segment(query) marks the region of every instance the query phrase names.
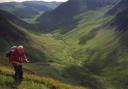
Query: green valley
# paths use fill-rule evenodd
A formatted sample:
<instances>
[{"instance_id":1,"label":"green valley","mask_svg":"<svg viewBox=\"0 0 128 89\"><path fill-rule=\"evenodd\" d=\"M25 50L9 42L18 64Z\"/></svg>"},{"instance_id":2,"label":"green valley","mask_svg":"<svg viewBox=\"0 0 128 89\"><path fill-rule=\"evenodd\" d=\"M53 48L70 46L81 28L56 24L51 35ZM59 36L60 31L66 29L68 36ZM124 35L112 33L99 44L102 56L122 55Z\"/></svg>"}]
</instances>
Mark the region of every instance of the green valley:
<instances>
[{"instance_id":1,"label":"green valley","mask_svg":"<svg viewBox=\"0 0 128 89\"><path fill-rule=\"evenodd\" d=\"M128 87L128 70L127 72L128 64L127 66L128 60L127 61L128 55L128 42L127 44L128 33L127 28L128 30L128 17L127 19L128 11L127 7L128 3L127 0L102 0L104 1L98 0L70 0L60 5L57 9L38 15L32 19L30 18L26 19L27 23L32 23L28 25L33 25L36 29L27 28L1 15L0 23L5 27L0 26L1 30L2 29L6 29L6 33L4 30L0 33L0 37L1 46L0 44L1 64L5 65L4 49L8 48L14 44L22 44L25 46L28 57L29 56L31 63L28 64L24 63L24 70L26 71L25 75L25 79L18 87L18 89L24 89L23 86L25 86L25 89L85 89L127 89ZM11 70L6 67L0 67L0 75L1 79L0 85L4 89L10 89L5 83L7 84L13 81L11 77L6 75L14 73L7 72ZM26 73L31 71L32 72L31 79ZM31 85L29 88L26 83ZM7 32L10 32L9 36ZM5 79L8 78L9 80ZM50 79L53 78L53 80Z\"/></svg>"}]
</instances>

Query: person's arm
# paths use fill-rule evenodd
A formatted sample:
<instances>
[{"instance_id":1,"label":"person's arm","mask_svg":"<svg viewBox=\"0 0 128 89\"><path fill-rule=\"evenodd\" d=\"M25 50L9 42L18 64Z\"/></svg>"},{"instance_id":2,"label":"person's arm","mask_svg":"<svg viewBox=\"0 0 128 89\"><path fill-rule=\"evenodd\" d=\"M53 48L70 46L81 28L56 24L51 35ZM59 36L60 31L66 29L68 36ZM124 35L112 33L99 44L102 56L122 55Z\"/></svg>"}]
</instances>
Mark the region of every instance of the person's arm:
<instances>
[{"instance_id":1,"label":"person's arm","mask_svg":"<svg viewBox=\"0 0 128 89\"><path fill-rule=\"evenodd\" d=\"M28 64L30 62L27 57L25 53L24 54L24 59Z\"/></svg>"}]
</instances>

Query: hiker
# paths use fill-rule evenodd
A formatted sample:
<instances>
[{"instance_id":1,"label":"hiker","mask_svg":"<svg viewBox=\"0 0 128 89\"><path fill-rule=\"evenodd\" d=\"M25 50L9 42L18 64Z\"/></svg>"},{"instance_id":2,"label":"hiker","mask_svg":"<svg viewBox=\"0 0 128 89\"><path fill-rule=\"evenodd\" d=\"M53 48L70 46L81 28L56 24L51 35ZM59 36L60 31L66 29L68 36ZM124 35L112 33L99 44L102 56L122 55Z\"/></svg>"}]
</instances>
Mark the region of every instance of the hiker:
<instances>
[{"instance_id":1,"label":"hiker","mask_svg":"<svg viewBox=\"0 0 128 89\"><path fill-rule=\"evenodd\" d=\"M13 78L16 80L22 80L23 78L23 74L22 65L22 61L25 60L28 64L29 62L29 61L26 56L24 49L25 48L21 45L19 46L15 46L13 49L13 50L10 55L9 58L8 63L10 64L11 62L13 66L15 71L15 75L13 75Z\"/></svg>"}]
</instances>

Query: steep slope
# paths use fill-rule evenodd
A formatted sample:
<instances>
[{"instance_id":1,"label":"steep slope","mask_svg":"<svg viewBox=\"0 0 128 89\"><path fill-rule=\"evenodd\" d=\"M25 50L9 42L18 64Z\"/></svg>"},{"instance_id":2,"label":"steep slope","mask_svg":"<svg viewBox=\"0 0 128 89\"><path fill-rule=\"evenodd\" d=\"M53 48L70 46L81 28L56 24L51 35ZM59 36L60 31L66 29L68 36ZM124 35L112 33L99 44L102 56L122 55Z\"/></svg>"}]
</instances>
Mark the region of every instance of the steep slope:
<instances>
[{"instance_id":1,"label":"steep slope","mask_svg":"<svg viewBox=\"0 0 128 89\"><path fill-rule=\"evenodd\" d=\"M120 11L113 14L115 15L109 16L104 16L105 13L101 15L94 12L90 14L86 14L82 15L85 16L82 21L78 22L81 23L73 30L69 33L67 33L64 39L65 39L65 43L66 43L71 47L70 52L73 58L75 58L79 64L79 66L75 65L68 69L67 73L72 74L68 77L71 78L71 76L74 80L81 81L82 84L87 83L91 84L91 87L92 85L94 89L115 89L128 88L127 83L128 83L127 78L128 74L127 72L127 68L128 58L127 60L128 55L127 53L128 43L127 38L128 40L128 33L127 29L128 25L127 12L127 0L122 0L118 5L120 6L118 7L113 7ZM73 76L74 73L77 73L76 76ZM96 19L97 16L100 16L100 17ZM85 78L85 80L87 79L89 81L84 81ZM102 13L105 11L101 11Z\"/></svg>"},{"instance_id":2,"label":"steep slope","mask_svg":"<svg viewBox=\"0 0 128 89\"><path fill-rule=\"evenodd\" d=\"M106 14L110 8L103 8L94 9L93 7L89 10L86 6L84 2L86 2L85 0L81 1L76 0L70 0L70 1L61 5L61 6L57 8L53 11L45 14L41 17L39 19L40 23L40 27L44 27L45 32L51 32L52 30L53 35L58 39L63 41L63 45L65 45L61 54L66 56L65 57L66 63L69 63L68 64L62 72L61 74L64 78L68 78L68 82L69 81L73 83L84 85L88 84L93 89L119 89L124 88L122 89L128 88L127 83L128 83L127 78L128 74L127 69L127 62L128 64L127 55L127 34L128 32L124 29L127 29L127 9L123 10L123 9L112 16L106 16ZM67 32L68 33L62 34L58 33L63 30ZM83 5L83 7L78 8L80 1ZM114 29L119 27L117 26L121 26L120 31L118 31ZM122 0L121 3L124 2L126 7L126 1ZM112 4L114 5L120 0L115 0L116 3ZM68 54L69 55L63 54L63 53L63 51ZM113 25L113 24L117 24L118 25ZM122 8L124 7L120 7L118 8ZM69 12L67 13L64 12Z\"/></svg>"},{"instance_id":3,"label":"steep slope","mask_svg":"<svg viewBox=\"0 0 128 89\"><path fill-rule=\"evenodd\" d=\"M0 25L1 23L0 28L0 32L1 42L3 39L7 42L10 41L15 43L22 42L26 40L27 42L27 39L26 34L15 27L11 25L7 18L5 18L5 14L1 14L4 12L0 12ZM3 44L3 42L0 43L2 44L1 47L6 45L7 44Z\"/></svg>"},{"instance_id":4,"label":"steep slope","mask_svg":"<svg viewBox=\"0 0 128 89\"><path fill-rule=\"evenodd\" d=\"M60 82L60 81L52 79L52 78L45 77L43 76L41 77L39 76L28 72L24 73L24 77L23 81L19 82L14 81L14 80L11 76L14 72L11 68L7 67L1 65L0 70L0 81L1 79L0 84L0 88L3 89L25 89L23 88L30 89L38 89L36 88L41 89L89 89L87 88L82 87L78 86L75 86Z\"/></svg>"},{"instance_id":5,"label":"steep slope","mask_svg":"<svg viewBox=\"0 0 128 89\"><path fill-rule=\"evenodd\" d=\"M57 52L61 52L61 49L63 49L58 46L60 46L59 42L55 42L58 41L53 38L54 37L47 36L51 34L41 34L41 35L30 32L20 26L17 25L10 20L11 19L6 18L6 13L2 14L3 12L0 13L0 30L1 28L0 37L1 44L0 47L0 64L3 63L4 65L3 61L5 61L5 59L3 56L4 56L5 50L3 50L9 47L14 44L22 44L25 46L27 53L29 56L32 66L28 68L27 67L23 67L27 70L30 68L31 70L35 69L34 68L42 68L46 65L50 65L50 63L45 64L45 62L49 60L50 59L49 55L52 56L52 59L54 62L53 58L59 58L53 55L56 55L55 51L54 53L55 48L54 47L59 47L57 48L55 49L59 51ZM0 87L3 89L11 89L15 87L16 87L19 89L27 88L28 89L33 89L37 88L42 89L55 89L53 88L62 89L87 89L82 87L73 86L69 84L62 83L59 81L54 80L49 78L44 77L40 77L36 75L30 74L25 74L25 80L22 81L22 83L18 83L14 81L11 77L12 73L14 73L11 68L4 67L3 68L1 64L0 71L0 77L1 82L0 83ZM32 72L37 74L39 72L37 72L38 70L34 71ZM32 67L37 64L38 66ZM52 67L52 71L54 71L53 68L55 67ZM47 68L44 70L49 69L51 68ZM39 64L42 66L40 67L39 66ZM56 73L58 71L56 70L55 70ZM29 86L27 85L25 84L29 84ZM41 64L39 63L43 63L44 64ZM8 12L7 16L9 14ZM47 72L46 70L45 72ZM54 52L51 52L52 51Z\"/></svg>"},{"instance_id":6,"label":"steep slope","mask_svg":"<svg viewBox=\"0 0 128 89\"><path fill-rule=\"evenodd\" d=\"M36 56L32 56L34 55L29 52L30 49L33 50L34 53L38 53L38 55L37 55L39 59L39 61L40 59L41 61L44 56L43 54L45 53L38 51L36 50L38 49L33 48L32 45L31 46L29 42L32 40L30 40L28 34L22 29L24 28L18 28L18 25L16 25L15 24L13 21L16 17L10 14L3 11L0 11L0 25L1 23L0 28L0 38L1 42L0 49L1 47L0 54L4 54L2 56L4 55L7 48L13 45L16 45L23 44L26 48L28 52L28 56L29 54L30 58L35 59ZM21 25L22 21L20 22L21 21L17 19L15 19L19 21L15 21L18 23L16 24L20 23ZM38 61L38 59L36 60L34 61Z\"/></svg>"},{"instance_id":7,"label":"steep slope","mask_svg":"<svg viewBox=\"0 0 128 89\"><path fill-rule=\"evenodd\" d=\"M127 18L128 12L128 8L121 11L122 12L117 13L114 19L112 20L111 25L116 27L117 30L122 31L126 31L128 28L128 24L127 26L128 22L128 16Z\"/></svg>"},{"instance_id":8,"label":"steep slope","mask_svg":"<svg viewBox=\"0 0 128 89\"><path fill-rule=\"evenodd\" d=\"M34 26L32 26L32 25L25 22L20 19L12 14L2 10L0 10L0 14L9 20L16 24L28 29L31 29L31 31L33 27L34 28Z\"/></svg>"},{"instance_id":9,"label":"steep slope","mask_svg":"<svg viewBox=\"0 0 128 89\"><path fill-rule=\"evenodd\" d=\"M46 32L55 30L56 29L64 29L63 32L66 32L72 29L73 28L75 28L75 25L79 24L77 22L81 19L75 19L75 15L79 14L85 11L93 10L97 10L101 8L103 8L109 5L110 6L116 3L116 0L113 1L109 0L102 0L104 1L98 0L69 0L69 1L59 6L59 7L52 11L44 14L41 16L40 17L38 20L40 23L38 24L39 26L40 31L42 28L42 31L46 31Z\"/></svg>"},{"instance_id":10,"label":"steep slope","mask_svg":"<svg viewBox=\"0 0 128 89\"><path fill-rule=\"evenodd\" d=\"M29 29L24 28L23 24L24 25L28 25L24 23L24 22L13 15L9 13L4 11L0 11L1 21L1 27L0 25L1 31L1 49L0 53L3 54L5 54L5 49L6 49L14 44L23 44L26 48L28 54L32 62L34 62L39 63L40 61L45 63L46 62L50 61L52 62L54 61L59 62L59 60L61 60L63 64L65 60L63 60L65 56L66 55L61 55L61 49L65 47L62 45L62 41L59 40L54 38L51 34L43 34L31 31L32 30L29 26ZM37 55L32 55L35 54Z\"/></svg>"},{"instance_id":11,"label":"steep slope","mask_svg":"<svg viewBox=\"0 0 128 89\"><path fill-rule=\"evenodd\" d=\"M117 5L113 7L113 8L109 10L107 14L112 15L114 15L118 13L127 8L127 5L128 1L126 0L118 0L118 1Z\"/></svg>"},{"instance_id":12,"label":"steep slope","mask_svg":"<svg viewBox=\"0 0 128 89\"><path fill-rule=\"evenodd\" d=\"M128 17L127 19L128 11L128 1L127 0L123 0L119 3L108 12L109 14L114 15L115 15L115 16L111 22L111 26L112 25L116 26L116 29L122 31L124 31L128 29L128 24L127 26L128 22ZM112 12L114 13L111 13Z\"/></svg>"},{"instance_id":13,"label":"steep slope","mask_svg":"<svg viewBox=\"0 0 128 89\"><path fill-rule=\"evenodd\" d=\"M123 10L111 16L106 16L106 11L107 13L110 8L111 7L108 8L104 7L106 5L114 5L114 3L119 0L114 0L115 2L110 4L105 4L103 6L99 4L100 0L96 5L96 7L92 6L94 4L88 4L89 8L86 6L87 2L85 3L84 4L85 0L71 0L68 2L63 4L57 8L55 10L45 14L39 18L44 22L39 24L41 29L40 30L42 31L44 27L46 31L50 31L52 33L43 34L45 33L39 34L34 34L31 32L25 30L24 32L28 35L31 40L30 44L32 44L32 48L33 47L42 52L42 50L52 58L46 62L46 64L41 62L37 63L25 64L25 68L37 73L41 75L50 76L51 76L62 81L78 85L88 86L92 89L127 89L128 87L128 71L127 73L128 64L127 66L128 60L128 56L127 52L128 52L127 38L128 34L127 30L123 30L127 27L127 24L125 24L125 28L123 24L128 21L127 20L127 11ZM120 31L115 29L119 25L119 27L121 22L122 28L120 26ZM68 32L62 35L60 34L61 30ZM118 21L118 25L112 25L115 23L117 24ZM43 24L47 22L47 24L43 25ZM79 8L79 3L81 7ZM90 0L88 1L92 3ZM40 57L36 57L34 58L38 58ZM109 24L107 23L112 22ZM104 0L107 1L109 0ZM67 13L64 12L69 12ZM52 17L57 17L55 18ZM68 27L68 31L67 30Z\"/></svg>"}]
</instances>

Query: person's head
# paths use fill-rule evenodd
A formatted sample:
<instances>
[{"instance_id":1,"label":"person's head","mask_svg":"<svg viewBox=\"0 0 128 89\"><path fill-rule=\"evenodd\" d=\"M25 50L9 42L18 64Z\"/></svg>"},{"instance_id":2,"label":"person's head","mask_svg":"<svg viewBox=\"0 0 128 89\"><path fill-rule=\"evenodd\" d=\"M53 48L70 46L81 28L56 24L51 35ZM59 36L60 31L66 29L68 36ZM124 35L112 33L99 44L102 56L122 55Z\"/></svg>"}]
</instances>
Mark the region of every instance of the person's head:
<instances>
[{"instance_id":1,"label":"person's head","mask_svg":"<svg viewBox=\"0 0 128 89\"><path fill-rule=\"evenodd\" d=\"M20 45L16 48L18 48L19 53L24 53L24 47L21 45Z\"/></svg>"}]
</instances>

